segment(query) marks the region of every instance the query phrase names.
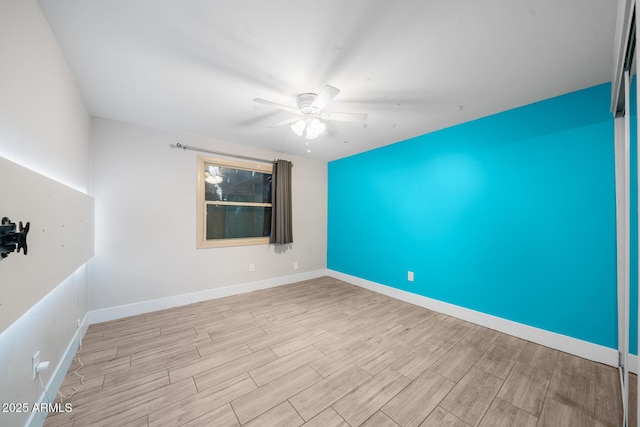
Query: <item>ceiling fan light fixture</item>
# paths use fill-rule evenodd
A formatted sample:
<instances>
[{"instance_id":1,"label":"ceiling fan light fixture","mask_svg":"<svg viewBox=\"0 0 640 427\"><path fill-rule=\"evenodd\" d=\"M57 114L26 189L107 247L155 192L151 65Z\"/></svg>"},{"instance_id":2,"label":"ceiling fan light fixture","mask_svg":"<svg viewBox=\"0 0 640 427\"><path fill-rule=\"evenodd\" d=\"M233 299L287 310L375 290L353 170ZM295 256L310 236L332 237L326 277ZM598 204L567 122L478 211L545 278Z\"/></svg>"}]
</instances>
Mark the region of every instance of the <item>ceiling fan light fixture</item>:
<instances>
[{"instance_id":1,"label":"ceiling fan light fixture","mask_svg":"<svg viewBox=\"0 0 640 427\"><path fill-rule=\"evenodd\" d=\"M305 139L315 139L323 133L326 129L326 125L322 121L317 118L306 117L297 121L291 125L291 129L296 135L300 136L304 136Z\"/></svg>"},{"instance_id":2,"label":"ceiling fan light fixture","mask_svg":"<svg viewBox=\"0 0 640 427\"><path fill-rule=\"evenodd\" d=\"M316 118L311 119L307 124L305 136L306 139L314 139L321 135L325 130L326 126L323 122Z\"/></svg>"},{"instance_id":3,"label":"ceiling fan light fixture","mask_svg":"<svg viewBox=\"0 0 640 427\"><path fill-rule=\"evenodd\" d=\"M291 128L294 133L299 136L302 136L306 126L306 122L305 121L301 119L291 125Z\"/></svg>"},{"instance_id":4,"label":"ceiling fan light fixture","mask_svg":"<svg viewBox=\"0 0 640 427\"><path fill-rule=\"evenodd\" d=\"M318 93L302 93L297 96L297 108L280 104L260 98L253 98L255 103L277 108L289 112L296 114L298 117L282 121L271 127L276 127L289 125L293 133L308 140L315 139L326 132L326 124L320 118L324 120L351 121L364 121L368 115L357 113L343 113L327 112L323 110L341 91L330 85L324 85Z\"/></svg>"}]
</instances>

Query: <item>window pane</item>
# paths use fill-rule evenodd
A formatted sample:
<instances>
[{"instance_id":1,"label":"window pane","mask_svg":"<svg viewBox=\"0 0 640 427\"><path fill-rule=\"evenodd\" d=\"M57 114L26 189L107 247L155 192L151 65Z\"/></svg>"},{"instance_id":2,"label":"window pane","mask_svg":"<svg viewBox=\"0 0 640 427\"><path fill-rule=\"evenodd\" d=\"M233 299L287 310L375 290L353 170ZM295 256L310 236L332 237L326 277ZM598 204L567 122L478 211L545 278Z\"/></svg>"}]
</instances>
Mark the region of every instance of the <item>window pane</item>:
<instances>
[{"instance_id":1,"label":"window pane","mask_svg":"<svg viewBox=\"0 0 640 427\"><path fill-rule=\"evenodd\" d=\"M238 206L218 205L207 205L207 216L206 239L250 238L251 237L265 237L270 235L271 221L271 207Z\"/></svg>"},{"instance_id":2,"label":"window pane","mask_svg":"<svg viewBox=\"0 0 640 427\"><path fill-rule=\"evenodd\" d=\"M205 164L205 200L210 201L229 201L240 202L271 203L271 173L265 173L217 166L210 164Z\"/></svg>"}]
</instances>

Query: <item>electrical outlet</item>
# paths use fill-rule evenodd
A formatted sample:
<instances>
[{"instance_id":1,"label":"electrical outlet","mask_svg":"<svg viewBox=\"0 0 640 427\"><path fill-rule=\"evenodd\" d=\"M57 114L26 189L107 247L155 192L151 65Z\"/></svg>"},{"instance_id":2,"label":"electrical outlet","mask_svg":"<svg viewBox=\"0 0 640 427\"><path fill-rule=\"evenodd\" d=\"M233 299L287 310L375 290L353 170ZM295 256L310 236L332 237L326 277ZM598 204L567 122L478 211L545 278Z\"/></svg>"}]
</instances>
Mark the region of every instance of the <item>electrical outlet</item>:
<instances>
[{"instance_id":1,"label":"electrical outlet","mask_svg":"<svg viewBox=\"0 0 640 427\"><path fill-rule=\"evenodd\" d=\"M40 363L40 351L38 350L32 357L32 380L36 380L38 374L37 369L37 368Z\"/></svg>"},{"instance_id":2,"label":"electrical outlet","mask_svg":"<svg viewBox=\"0 0 640 427\"><path fill-rule=\"evenodd\" d=\"M414 280L414 272L412 271L408 271L408 281L413 282Z\"/></svg>"},{"instance_id":3,"label":"electrical outlet","mask_svg":"<svg viewBox=\"0 0 640 427\"><path fill-rule=\"evenodd\" d=\"M81 324L81 321L78 317L77 322L77 328L80 328Z\"/></svg>"},{"instance_id":4,"label":"electrical outlet","mask_svg":"<svg viewBox=\"0 0 640 427\"><path fill-rule=\"evenodd\" d=\"M45 362L40 362L36 367L36 371L37 375L40 375L40 373L44 372L49 369L50 361L43 361Z\"/></svg>"},{"instance_id":5,"label":"electrical outlet","mask_svg":"<svg viewBox=\"0 0 640 427\"><path fill-rule=\"evenodd\" d=\"M293 265L293 269L296 270L299 268L298 263L299 262L294 262Z\"/></svg>"},{"instance_id":6,"label":"electrical outlet","mask_svg":"<svg viewBox=\"0 0 640 427\"><path fill-rule=\"evenodd\" d=\"M255 272L255 265L254 263L250 263L249 266L249 271L251 272Z\"/></svg>"}]
</instances>

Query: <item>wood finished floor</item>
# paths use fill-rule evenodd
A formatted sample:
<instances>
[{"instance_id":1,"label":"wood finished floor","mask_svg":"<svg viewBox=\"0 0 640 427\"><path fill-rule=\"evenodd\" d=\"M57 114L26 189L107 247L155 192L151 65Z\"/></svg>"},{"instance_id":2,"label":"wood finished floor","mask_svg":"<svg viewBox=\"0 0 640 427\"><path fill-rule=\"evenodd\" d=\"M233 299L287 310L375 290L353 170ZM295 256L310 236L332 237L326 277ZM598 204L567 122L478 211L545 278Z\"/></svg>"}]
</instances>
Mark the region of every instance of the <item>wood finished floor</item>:
<instances>
[{"instance_id":1,"label":"wood finished floor","mask_svg":"<svg viewBox=\"0 0 640 427\"><path fill-rule=\"evenodd\" d=\"M87 330L79 356L85 385L67 401L73 405L72 412L51 414L46 420L45 426L272 426L355 426L490 427L534 426L618 427L621 423L621 402L617 369L567 354L325 277L285 286L185 306L94 325ZM80 365L74 361L60 389L64 392L79 385L79 377L73 373Z\"/></svg>"}]
</instances>

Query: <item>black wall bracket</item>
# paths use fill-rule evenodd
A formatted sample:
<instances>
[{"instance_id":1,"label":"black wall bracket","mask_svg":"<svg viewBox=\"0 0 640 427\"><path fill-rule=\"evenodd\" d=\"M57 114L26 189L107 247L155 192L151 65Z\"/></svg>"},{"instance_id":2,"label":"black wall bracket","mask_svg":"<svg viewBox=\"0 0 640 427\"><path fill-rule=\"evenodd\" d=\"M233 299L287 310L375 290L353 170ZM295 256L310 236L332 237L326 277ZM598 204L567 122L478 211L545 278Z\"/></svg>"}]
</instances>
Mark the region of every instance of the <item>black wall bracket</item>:
<instances>
[{"instance_id":1,"label":"black wall bracket","mask_svg":"<svg viewBox=\"0 0 640 427\"><path fill-rule=\"evenodd\" d=\"M31 224L28 221L24 227L22 221L19 222L19 229L16 229L16 224L10 221L8 217L3 217L0 223L0 260L6 258L11 253L15 251L19 253L22 248L24 255L27 255L27 235Z\"/></svg>"}]
</instances>

